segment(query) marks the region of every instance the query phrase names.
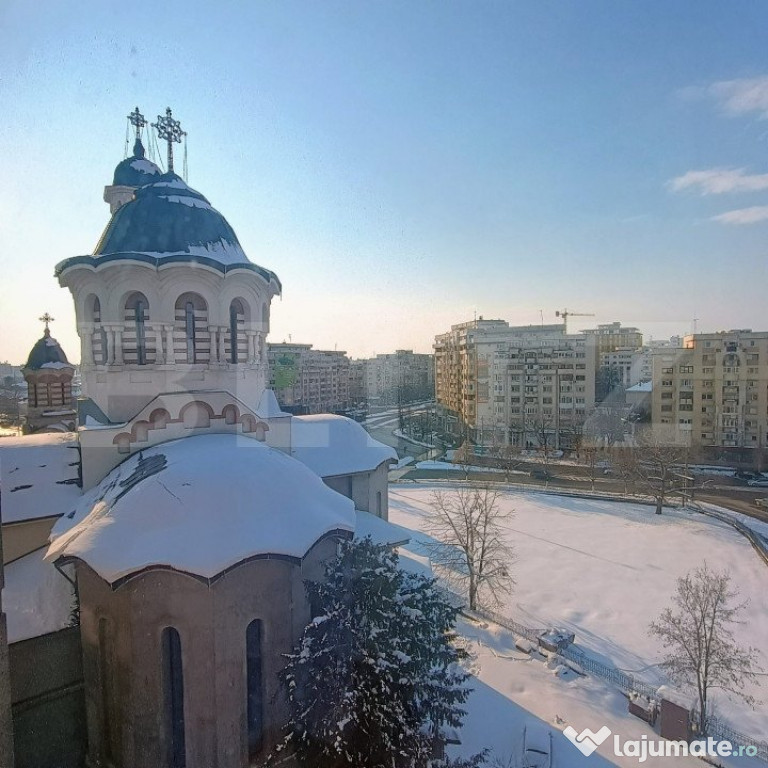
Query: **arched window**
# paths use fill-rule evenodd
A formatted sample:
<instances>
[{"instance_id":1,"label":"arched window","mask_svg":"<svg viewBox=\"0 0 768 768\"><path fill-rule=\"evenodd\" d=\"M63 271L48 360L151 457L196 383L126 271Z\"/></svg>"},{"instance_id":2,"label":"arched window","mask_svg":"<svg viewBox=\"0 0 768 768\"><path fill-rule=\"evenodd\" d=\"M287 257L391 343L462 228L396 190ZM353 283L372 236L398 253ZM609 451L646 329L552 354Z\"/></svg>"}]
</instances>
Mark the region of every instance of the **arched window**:
<instances>
[{"instance_id":1,"label":"arched window","mask_svg":"<svg viewBox=\"0 0 768 768\"><path fill-rule=\"evenodd\" d=\"M238 340L239 336L238 329L238 302L233 301L230 306L230 361L234 364L238 363L239 359L238 350Z\"/></svg>"},{"instance_id":2,"label":"arched window","mask_svg":"<svg viewBox=\"0 0 768 768\"><path fill-rule=\"evenodd\" d=\"M148 353L146 330L146 324L149 319L149 305L145 296L138 292L130 294L125 304L124 317L126 324L123 341L123 359L126 364L146 365Z\"/></svg>"},{"instance_id":3,"label":"arched window","mask_svg":"<svg viewBox=\"0 0 768 768\"><path fill-rule=\"evenodd\" d=\"M200 295L193 293L184 293L176 299L175 310L174 354L177 362L183 361L190 364L208 362L211 358L211 337L208 327L208 305Z\"/></svg>"},{"instance_id":4,"label":"arched window","mask_svg":"<svg viewBox=\"0 0 768 768\"><path fill-rule=\"evenodd\" d=\"M245 331L245 324L250 320L248 304L240 299L235 299L230 303L229 326L229 332L226 339L226 349L227 359L234 364L248 362L248 341Z\"/></svg>"},{"instance_id":5,"label":"arched window","mask_svg":"<svg viewBox=\"0 0 768 768\"><path fill-rule=\"evenodd\" d=\"M94 323L95 331L92 340L93 363L104 365L108 362L107 357L108 351L106 330L101 323L101 312L100 301L98 297L93 296L91 300L90 315L89 320Z\"/></svg>"},{"instance_id":6,"label":"arched window","mask_svg":"<svg viewBox=\"0 0 768 768\"><path fill-rule=\"evenodd\" d=\"M166 627L162 634L162 663L163 703L166 739L166 768L185 768L186 762L183 676L181 643L178 631L172 627Z\"/></svg>"},{"instance_id":7,"label":"arched window","mask_svg":"<svg viewBox=\"0 0 768 768\"><path fill-rule=\"evenodd\" d=\"M261 750L263 739L263 684L261 644L262 640L262 620L253 620L246 629L246 660L247 704L248 746L249 760L255 758Z\"/></svg>"},{"instance_id":8,"label":"arched window","mask_svg":"<svg viewBox=\"0 0 768 768\"><path fill-rule=\"evenodd\" d=\"M195 321L194 306L193 302L189 301L185 303L185 334L187 363L196 363L196 353L195 346L196 334Z\"/></svg>"}]
</instances>

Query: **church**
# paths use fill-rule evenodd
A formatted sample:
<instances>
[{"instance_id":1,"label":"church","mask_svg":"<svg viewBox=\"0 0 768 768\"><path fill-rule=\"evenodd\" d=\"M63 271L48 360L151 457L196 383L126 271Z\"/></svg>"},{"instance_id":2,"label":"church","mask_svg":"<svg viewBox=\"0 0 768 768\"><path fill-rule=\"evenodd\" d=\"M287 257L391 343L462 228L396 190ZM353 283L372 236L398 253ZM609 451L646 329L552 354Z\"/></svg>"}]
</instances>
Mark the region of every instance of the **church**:
<instances>
[{"instance_id":1,"label":"church","mask_svg":"<svg viewBox=\"0 0 768 768\"><path fill-rule=\"evenodd\" d=\"M11 696L13 723L0 723L0 764L14 765L1 750L15 750L16 767L112 766L119 768L241 768L257 764L279 739L286 712L276 673L312 616L303 581L318 579L342 540L368 535L396 547L405 543L401 530L387 523L387 472L396 452L372 439L357 422L335 415L295 416L282 412L269 384L266 348L272 299L283 291L277 274L250 261L225 217L173 170L173 149L185 134L169 108L152 126L167 144L166 172L145 156L146 121L137 108L128 118L136 135L132 153L118 164L103 195L112 215L92 254L67 257L55 266L55 278L72 294L80 343L82 396L71 400L72 366L46 326L24 369L30 392L30 435L0 440L4 588L0 632L0 684Z\"/></svg>"}]
</instances>

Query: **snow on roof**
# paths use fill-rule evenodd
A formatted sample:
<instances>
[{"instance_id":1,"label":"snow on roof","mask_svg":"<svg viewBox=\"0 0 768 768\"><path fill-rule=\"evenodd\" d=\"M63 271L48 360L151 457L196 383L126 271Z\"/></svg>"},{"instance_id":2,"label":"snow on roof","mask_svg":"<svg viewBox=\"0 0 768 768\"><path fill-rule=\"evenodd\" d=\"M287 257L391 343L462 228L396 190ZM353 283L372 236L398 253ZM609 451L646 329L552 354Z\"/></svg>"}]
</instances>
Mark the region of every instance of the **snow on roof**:
<instances>
[{"instance_id":1,"label":"snow on roof","mask_svg":"<svg viewBox=\"0 0 768 768\"><path fill-rule=\"evenodd\" d=\"M429 557L418 555L404 548L401 547L396 550L399 557L399 566L401 570L431 578L434 576Z\"/></svg>"},{"instance_id":2,"label":"snow on roof","mask_svg":"<svg viewBox=\"0 0 768 768\"><path fill-rule=\"evenodd\" d=\"M3 608L7 616L8 641L12 643L56 631L68 627L74 603L74 596L71 584L53 565L44 561L45 549L39 549L5 566L5 586L3 590Z\"/></svg>"},{"instance_id":3,"label":"snow on roof","mask_svg":"<svg viewBox=\"0 0 768 768\"><path fill-rule=\"evenodd\" d=\"M356 515L355 538L361 539L370 536L375 543L396 546L406 544L411 540L410 531L401 527L393 524L366 511L357 510Z\"/></svg>"},{"instance_id":4,"label":"snow on roof","mask_svg":"<svg viewBox=\"0 0 768 768\"><path fill-rule=\"evenodd\" d=\"M243 560L263 553L301 557L325 534L337 530L353 531L355 523L353 502L328 488L317 475L285 454L251 438L228 434L205 434L164 443L134 454L110 473L100 484L86 493L72 518L61 518L54 527L47 560L65 556L80 558L110 583L152 565L164 566L210 578Z\"/></svg>"},{"instance_id":5,"label":"snow on roof","mask_svg":"<svg viewBox=\"0 0 768 768\"><path fill-rule=\"evenodd\" d=\"M263 392L255 412L262 418L274 418L284 416L289 416L289 414L281 410L273 390L266 388Z\"/></svg>"},{"instance_id":6,"label":"snow on roof","mask_svg":"<svg viewBox=\"0 0 768 768\"><path fill-rule=\"evenodd\" d=\"M321 415L294 417L291 421L291 437L292 455L305 464L322 477L327 477L367 471L374 469L384 462L398 459L395 450L373 439L360 424L346 417L325 414Z\"/></svg>"},{"instance_id":7,"label":"snow on roof","mask_svg":"<svg viewBox=\"0 0 768 768\"><path fill-rule=\"evenodd\" d=\"M625 391L629 392L652 392L652 381L648 381L646 382L641 382L631 387L630 387Z\"/></svg>"},{"instance_id":8,"label":"snow on roof","mask_svg":"<svg viewBox=\"0 0 768 768\"><path fill-rule=\"evenodd\" d=\"M7 437L0 439L0 486L2 490L2 523L13 523L31 519L66 514L74 508L81 496L81 490L77 484L79 456L76 437L72 432L60 433L43 433L18 437Z\"/></svg>"}]
</instances>

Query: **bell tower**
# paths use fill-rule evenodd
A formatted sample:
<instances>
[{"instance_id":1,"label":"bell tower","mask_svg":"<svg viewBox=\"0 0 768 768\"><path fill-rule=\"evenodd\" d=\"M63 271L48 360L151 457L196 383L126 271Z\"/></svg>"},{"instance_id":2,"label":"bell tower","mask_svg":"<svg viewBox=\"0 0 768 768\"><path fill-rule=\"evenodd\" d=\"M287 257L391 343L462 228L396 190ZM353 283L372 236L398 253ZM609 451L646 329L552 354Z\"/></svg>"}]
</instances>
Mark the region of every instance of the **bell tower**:
<instances>
[{"instance_id":1,"label":"bell tower","mask_svg":"<svg viewBox=\"0 0 768 768\"><path fill-rule=\"evenodd\" d=\"M147 122L137 108L128 118L135 131L134 156L121 162L115 170L114 184L104 192L113 214L93 254L68 258L56 266L56 277L73 295L80 338L83 394L92 399L113 423L128 420L155 397L164 393L203 390L227 391L250 407L255 409L268 383L265 342L269 327L269 309L272 298L281 291L280 281L273 272L250 262L226 218L171 169L166 174L142 156L141 132ZM173 145L187 135L169 109L153 125L168 144L168 163L173 166Z\"/></svg>"}]
</instances>

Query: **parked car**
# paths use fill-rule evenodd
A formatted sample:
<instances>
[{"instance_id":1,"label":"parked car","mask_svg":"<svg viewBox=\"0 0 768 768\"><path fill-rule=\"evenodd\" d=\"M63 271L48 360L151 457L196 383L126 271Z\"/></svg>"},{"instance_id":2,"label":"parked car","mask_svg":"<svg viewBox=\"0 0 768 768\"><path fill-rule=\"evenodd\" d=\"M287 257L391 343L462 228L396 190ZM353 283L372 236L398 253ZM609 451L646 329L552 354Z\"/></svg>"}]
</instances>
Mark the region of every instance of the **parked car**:
<instances>
[{"instance_id":1,"label":"parked car","mask_svg":"<svg viewBox=\"0 0 768 768\"><path fill-rule=\"evenodd\" d=\"M552 479L553 475L549 471L542 469L534 469L529 472L529 476L534 479L543 480L547 481Z\"/></svg>"},{"instance_id":2,"label":"parked car","mask_svg":"<svg viewBox=\"0 0 768 768\"><path fill-rule=\"evenodd\" d=\"M749 480L747 484L752 487L768 487L768 478L762 477L759 479L755 479Z\"/></svg>"},{"instance_id":3,"label":"parked car","mask_svg":"<svg viewBox=\"0 0 768 768\"><path fill-rule=\"evenodd\" d=\"M748 470L737 470L734 474L734 478L745 480L747 481L752 480L757 480L764 479L764 476L760 473Z\"/></svg>"},{"instance_id":4,"label":"parked car","mask_svg":"<svg viewBox=\"0 0 768 768\"><path fill-rule=\"evenodd\" d=\"M523 734L522 760L521 764L522 768L551 768L552 737L551 732L544 724L533 720L526 725Z\"/></svg>"}]
</instances>

